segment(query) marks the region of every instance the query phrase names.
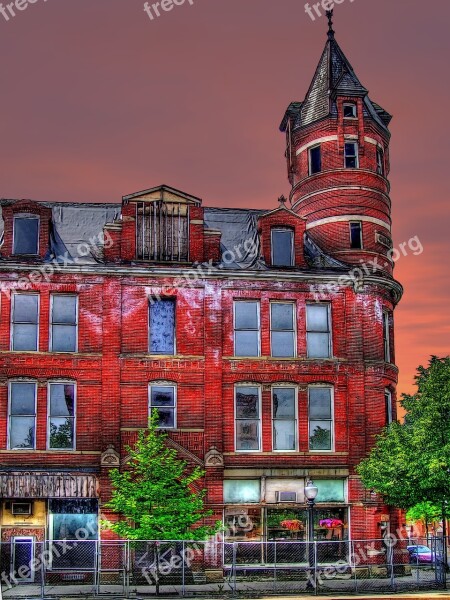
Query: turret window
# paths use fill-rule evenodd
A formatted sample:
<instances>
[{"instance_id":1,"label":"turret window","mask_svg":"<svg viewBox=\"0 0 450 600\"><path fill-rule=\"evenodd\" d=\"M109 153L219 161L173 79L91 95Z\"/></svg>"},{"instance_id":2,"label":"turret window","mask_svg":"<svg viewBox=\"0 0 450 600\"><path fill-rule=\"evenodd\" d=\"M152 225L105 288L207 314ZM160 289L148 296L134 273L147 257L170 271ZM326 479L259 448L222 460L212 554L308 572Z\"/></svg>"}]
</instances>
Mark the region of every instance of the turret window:
<instances>
[{"instance_id":1,"label":"turret window","mask_svg":"<svg viewBox=\"0 0 450 600\"><path fill-rule=\"evenodd\" d=\"M322 171L322 164L321 147L322 146L318 145L313 147L309 149L309 175L313 175Z\"/></svg>"},{"instance_id":2,"label":"turret window","mask_svg":"<svg viewBox=\"0 0 450 600\"><path fill-rule=\"evenodd\" d=\"M279 267L290 267L294 266L294 232L289 229L272 229L271 233L272 249L272 265Z\"/></svg>"},{"instance_id":3,"label":"turret window","mask_svg":"<svg viewBox=\"0 0 450 600\"><path fill-rule=\"evenodd\" d=\"M344 104L343 108L344 114L344 118L357 118L357 109L356 104L350 103L346 104Z\"/></svg>"},{"instance_id":4,"label":"turret window","mask_svg":"<svg viewBox=\"0 0 450 600\"><path fill-rule=\"evenodd\" d=\"M13 233L13 254L18 255L38 255L39 239L39 218L35 215L23 214L25 215L16 215L14 218Z\"/></svg>"},{"instance_id":5,"label":"turret window","mask_svg":"<svg viewBox=\"0 0 450 600\"><path fill-rule=\"evenodd\" d=\"M377 149L377 172L378 174L383 176L385 175L384 154L383 150L379 147Z\"/></svg>"},{"instance_id":6,"label":"turret window","mask_svg":"<svg viewBox=\"0 0 450 600\"><path fill-rule=\"evenodd\" d=\"M358 151L358 146L356 142L345 143L345 168L359 168Z\"/></svg>"},{"instance_id":7,"label":"turret window","mask_svg":"<svg viewBox=\"0 0 450 600\"><path fill-rule=\"evenodd\" d=\"M362 249L362 224L358 220L354 222L350 222L350 241L352 249Z\"/></svg>"}]
</instances>

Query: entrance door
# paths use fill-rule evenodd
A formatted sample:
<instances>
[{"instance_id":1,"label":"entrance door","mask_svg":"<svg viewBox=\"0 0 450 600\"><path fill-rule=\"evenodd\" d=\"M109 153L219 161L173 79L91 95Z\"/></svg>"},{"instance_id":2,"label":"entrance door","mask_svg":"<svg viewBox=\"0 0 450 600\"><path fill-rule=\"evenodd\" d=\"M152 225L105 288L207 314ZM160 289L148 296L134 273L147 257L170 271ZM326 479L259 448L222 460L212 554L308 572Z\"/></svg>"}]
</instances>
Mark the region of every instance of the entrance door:
<instances>
[{"instance_id":1,"label":"entrance door","mask_svg":"<svg viewBox=\"0 0 450 600\"><path fill-rule=\"evenodd\" d=\"M11 551L12 567L12 573L16 580L20 582L33 582L35 577L34 571L32 567L32 562L34 558L34 537L14 537L11 539L12 547Z\"/></svg>"}]
</instances>

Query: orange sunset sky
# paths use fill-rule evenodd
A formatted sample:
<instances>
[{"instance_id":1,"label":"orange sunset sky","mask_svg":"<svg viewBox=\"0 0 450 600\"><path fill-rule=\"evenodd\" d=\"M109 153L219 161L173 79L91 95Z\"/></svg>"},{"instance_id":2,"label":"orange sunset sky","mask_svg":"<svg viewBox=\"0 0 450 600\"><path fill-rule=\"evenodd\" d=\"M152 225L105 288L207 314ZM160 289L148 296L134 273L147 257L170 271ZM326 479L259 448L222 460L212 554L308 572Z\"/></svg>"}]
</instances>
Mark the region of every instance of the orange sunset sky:
<instances>
[{"instance_id":1,"label":"orange sunset sky","mask_svg":"<svg viewBox=\"0 0 450 600\"><path fill-rule=\"evenodd\" d=\"M142 0L37 0L8 21L0 14L0 197L63 201L120 201L122 195L164 183L201 197L207 206L273 208L279 195L289 193L284 157L284 137L277 129L289 101L303 100L325 43L327 26L325 16L314 21L305 13L304 0L192 0L152 20L144 13ZM395 276L405 287L405 295L396 312L396 346L400 377L399 392L412 392L416 365L426 362L430 354L447 355L450 349L448 308L450 292L449 220L448 183L450 84L448 59L450 55L450 0L341 0L334 13L335 36L373 100L392 113L391 178L395 247L418 235L424 251L416 256L410 251L397 262Z\"/></svg>"}]
</instances>

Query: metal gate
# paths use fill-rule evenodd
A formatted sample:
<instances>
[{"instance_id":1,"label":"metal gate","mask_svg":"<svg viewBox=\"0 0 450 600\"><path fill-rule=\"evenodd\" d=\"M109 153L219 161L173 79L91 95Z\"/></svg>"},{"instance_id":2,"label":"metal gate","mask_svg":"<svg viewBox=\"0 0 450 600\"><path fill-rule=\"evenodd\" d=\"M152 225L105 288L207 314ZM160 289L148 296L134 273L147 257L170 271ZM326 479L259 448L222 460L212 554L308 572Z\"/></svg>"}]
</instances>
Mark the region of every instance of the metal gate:
<instances>
[{"instance_id":1,"label":"metal gate","mask_svg":"<svg viewBox=\"0 0 450 600\"><path fill-rule=\"evenodd\" d=\"M437 584L444 589L446 588L447 572L448 568L447 559L447 554L445 546L443 537L433 537L431 541L431 545L432 555L435 567L435 575Z\"/></svg>"}]
</instances>

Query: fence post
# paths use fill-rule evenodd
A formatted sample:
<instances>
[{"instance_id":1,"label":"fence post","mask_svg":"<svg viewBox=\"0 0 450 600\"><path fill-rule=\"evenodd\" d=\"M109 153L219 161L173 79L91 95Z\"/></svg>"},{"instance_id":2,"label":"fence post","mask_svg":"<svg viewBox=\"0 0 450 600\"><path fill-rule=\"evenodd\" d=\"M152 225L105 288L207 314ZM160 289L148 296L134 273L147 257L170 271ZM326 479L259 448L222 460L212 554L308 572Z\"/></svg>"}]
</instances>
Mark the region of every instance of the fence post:
<instances>
[{"instance_id":1,"label":"fence post","mask_svg":"<svg viewBox=\"0 0 450 600\"><path fill-rule=\"evenodd\" d=\"M99 539L94 541L95 546L94 569L95 569L94 576L94 580L95 594L98 595L100 594L100 590L101 568L101 544Z\"/></svg>"},{"instance_id":2,"label":"fence post","mask_svg":"<svg viewBox=\"0 0 450 600\"><path fill-rule=\"evenodd\" d=\"M272 542L274 546L274 593L276 593L277 589L277 542L275 541L273 542ZM267 542L268 544L271 542Z\"/></svg>"},{"instance_id":3,"label":"fence post","mask_svg":"<svg viewBox=\"0 0 450 600\"><path fill-rule=\"evenodd\" d=\"M237 592L236 585L236 567L237 551L236 542L233 542L232 549L232 590L233 596L235 596Z\"/></svg>"},{"instance_id":4,"label":"fence post","mask_svg":"<svg viewBox=\"0 0 450 600\"><path fill-rule=\"evenodd\" d=\"M318 587L319 589L318 568L318 542L314 540L313 544L314 558L314 595L316 595L317 596L319 592Z\"/></svg>"},{"instance_id":5,"label":"fence post","mask_svg":"<svg viewBox=\"0 0 450 600\"><path fill-rule=\"evenodd\" d=\"M185 584L185 565L186 553L185 546L185 542L183 539L182 544L182 597L184 597L186 593Z\"/></svg>"},{"instance_id":6,"label":"fence post","mask_svg":"<svg viewBox=\"0 0 450 600\"><path fill-rule=\"evenodd\" d=\"M129 599L130 589L130 581L131 563L131 559L130 540L125 541L125 549L124 547L125 553L124 559L125 567L125 597Z\"/></svg>"},{"instance_id":7,"label":"fence post","mask_svg":"<svg viewBox=\"0 0 450 600\"><path fill-rule=\"evenodd\" d=\"M43 600L45 597L45 580L46 576L45 565L45 561L43 557L45 556L44 551L45 553L45 542L40 542L41 552L41 559L40 563L41 571L41 599Z\"/></svg>"},{"instance_id":8,"label":"fence post","mask_svg":"<svg viewBox=\"0 0 450 600\"><path fill-rule=\"evenodd\" d=\"M389 536L388 538L389 542L387 545L387 553L389 562L390 574L390 579L392 591L395 591L396 587L395 581L394 566L394 551L391 538Z\"/></svg>"},{"instance_id":9,"label":"fence post","mask_svg":"<svg viewBox=\"0 0 450 600\"><path fill-rule=\"evenodd\" d=\"M354 542L352 539L349 544L350 553L348 562L350 567L353 571L354 577L355 593L358 593L358 587L357 574L355 556L355 549Z\"/></svg>"}]
</instances>

